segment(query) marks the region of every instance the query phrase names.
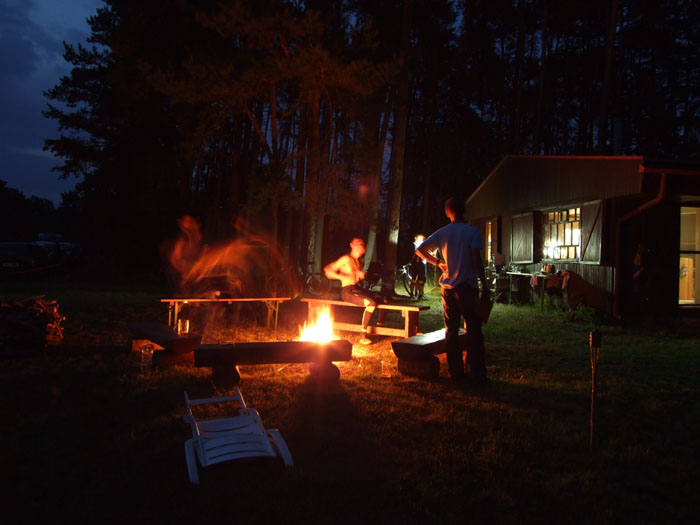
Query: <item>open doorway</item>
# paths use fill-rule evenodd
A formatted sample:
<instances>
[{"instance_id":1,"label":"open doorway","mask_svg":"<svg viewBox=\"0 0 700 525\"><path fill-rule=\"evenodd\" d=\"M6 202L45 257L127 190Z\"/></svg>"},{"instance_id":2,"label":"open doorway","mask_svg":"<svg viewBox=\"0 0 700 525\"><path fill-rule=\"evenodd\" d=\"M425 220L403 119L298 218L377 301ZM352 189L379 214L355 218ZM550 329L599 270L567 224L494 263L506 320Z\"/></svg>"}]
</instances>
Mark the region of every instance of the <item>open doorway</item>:
<instances>
[{"instance_id":1,"label":"open doorway","mask_svg":"<svg viewBox=\"0 0 700 525\"><path fill-rule=\"evenodd\" d=\"M680 254L679 263L679 305L695 305L700 304L700 278L698 274L700 263L700 207L689 207L681 206Z\"/></svg>"}]
</instances>

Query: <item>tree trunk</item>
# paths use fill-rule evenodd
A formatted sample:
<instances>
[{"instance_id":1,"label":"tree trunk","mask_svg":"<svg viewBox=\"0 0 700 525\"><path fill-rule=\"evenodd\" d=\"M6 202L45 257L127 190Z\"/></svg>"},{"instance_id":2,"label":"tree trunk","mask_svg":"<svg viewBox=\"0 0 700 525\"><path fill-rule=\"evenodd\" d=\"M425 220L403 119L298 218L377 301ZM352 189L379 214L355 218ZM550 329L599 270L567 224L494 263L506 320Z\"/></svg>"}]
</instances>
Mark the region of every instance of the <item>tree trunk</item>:
<instances>
[{"instance_id":1,"label":"tree trunk","mask_svg":"<svg viewBox=\"0 0 700 525\"><path fill-rule=\"evenodd\" d=\"M298 203L302 203L305 187L306 156L301 154L307 147L305 116L302 109L299 116L298 139L296 162L295 192ZM292 260L305 271L306 257L306 253L303 249L305 237L305 211L308 203L304 202L294 214L295 220L295 228L294 240L292 248Z\"/></svg>"},{"instance_id":2,"label":"tree trunk","mask_svg":"<svg viewBox=\"0 0 700 525\"><path fill-rule=\"evenodd\" d=\"M409 93L408 58L410 43L410 37L412 22L413 0L407 0L404 4L403 20L401 42L399 57L401 68L399 81L397 106L393 131L393 138L392 157L393 165L391 181L389 192L389 224L385 254L385 266L386 270L392 270L396 267L398 242L399 233L405 151L406 132L408 115Z\"/></svg>"},{"instance_id":3,"label":"tree trunk","mask_svg":"<svg viewBox=\"0 0 700 525\"><path fill-rule=\"evenodd\" d=\"M388 129L390 110L390 99L386 104L386 111L370 115L368 119L370 122L368 129L370 134L369 138L370 150L369 164L368 168L372 176L373 181L370 195L371 203L371 217L366 247L365 264L367 268L376 257L377 232L379 217L379 197L382 183L381 178ZM376 108L382 108L384 105L384 100L377 104ZM377 125L381 120L381 124L377 134Z\"/></svg>"},{"instance_id":4,"label":"tree trunk","mask_svg":"<svg viewBox=\"0 0 700 525\"><path fill-rule=\"evenodd\" d=\"M309 96L308 133L307 188L307 199L306 206L309 225L307 249L307 261L312 262L312 270L315 274L321 271L321 249L320 242L322 238L323 220L321 213L321 201L324 197L321 190L320 169L320 104L318 92L312 91Z\"/></svg>"}]
</instances>

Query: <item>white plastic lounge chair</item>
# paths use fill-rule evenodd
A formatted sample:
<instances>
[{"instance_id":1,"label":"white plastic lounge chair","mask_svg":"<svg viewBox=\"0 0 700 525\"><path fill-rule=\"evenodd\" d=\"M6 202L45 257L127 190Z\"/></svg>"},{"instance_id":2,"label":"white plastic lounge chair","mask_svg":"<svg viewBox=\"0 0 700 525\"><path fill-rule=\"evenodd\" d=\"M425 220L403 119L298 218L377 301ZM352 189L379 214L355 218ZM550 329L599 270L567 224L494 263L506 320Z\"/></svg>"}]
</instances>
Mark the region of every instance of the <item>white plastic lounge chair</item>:
<instances>
[{"instance_id":1,"label":"white plastic lounge chair","mask_svg":"<svg viewBox=\"0 0 700 525\"><path fill-rule=\"evenodd\" d=\"M190 483L199 484L197 461L203 467L226 461L232 461L252 458L273 457L280 456L287 468L293 467L292 457L282 436L276 429L265 429L257 409L246 407L243 397L238 387L235 387L235 395L214 398L198 399L189 399L187 392L184 393L187 413L182 419L191 426L193 437L185 442L185 454ZM227 417L217 417L197 420L192 412L192 406L213 403L228 403L233 401L239 405L238 415Z\"/></svg>"}]
</instances>

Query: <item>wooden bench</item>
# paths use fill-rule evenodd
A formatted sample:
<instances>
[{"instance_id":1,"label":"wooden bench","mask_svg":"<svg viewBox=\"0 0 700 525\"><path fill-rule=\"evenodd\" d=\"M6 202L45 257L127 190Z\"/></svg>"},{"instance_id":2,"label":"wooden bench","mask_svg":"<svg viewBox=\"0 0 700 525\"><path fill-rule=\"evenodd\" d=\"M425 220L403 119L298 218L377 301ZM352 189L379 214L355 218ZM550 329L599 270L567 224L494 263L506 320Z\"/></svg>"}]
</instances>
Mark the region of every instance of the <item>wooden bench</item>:
<instances>
[{"instance_id":1,"label":"wooden bench","mask_svg":"<svg viewBox=\"0 0 700 525\"><path fill-rule=\"evenodd\" d=\"M398 359L398 368L399 372L409 375L428 378L438 377L440 366L439 359L434 356L445 353L445 328L430 333L418 335L392 342L392 348ZM460 327L459 336L459 344L461 348L466 348L467 336L466 331Z\"/></svg>"},{"instance_id":2,"label":"wooden bench","mask_svg":"<svg viewBox=\"0 0 700 525\"><path fill-rule=\"evenodd\" d=\"M386 304L380 304L375 307L378 310L400 311L404 321L404 325L403 329L369 325L366 331L371 334L404 337L409 337L414 336L419 333L419 312L429 310L430 306L422 305ZM314 322L321 310L325 307L348 307L365 309L365 307L339 300L308 298L302 298L301 301L307 303L308 309L307 318L307 322ZM334 316L333 325L334 329L347 331L362 332L362 325L358 323L349 323L338 321Z\"/></svg>"},{"instance_id":3,"label":"wooden bench","mask_svg":"<svg viewBox=\"0 0 700 525\"><path fill-rule=\"evenodd\" d=\"M229 304L247 302L260 302L264 303L267 309L267 318L266 325L269 329L274 323L274 328L277 328L279 305L282 302L289 301L291 297L251 297L247 298L171 298L161 299L161 303L168 303L168 324L173 327L176 327L181 308L186 304L221 303Z\"/></svg>"},{"instance_id":4,"label":"wooden bench","mask_svg":"<svg viewBox=\"0 0 700 525\"><path fill-rule=\"evenodd\" d=\"M166 368L178 365L191 367L194 363L194 348L201 343L201 336L192 334L177 335L172 327L160 323L146 322L130 322L128 325L133 335L130 344L132 352L140 352L143 344L152 344L154 348L153 363L155 367Z\"/></svg>"},{"instance_id":5,"label":"wooden bench","mask_svg":"<svg viewBox=\"0 0 700 525\"><path fill-rule=\"evenodd\" d=\"M194 367L211 367L214 381L220 384L237 384L240 380L240 375L237 369L238 365L249 365L287 363L310 363L310 372L313 378L329 382L337 382L340 375L339 369L332 363L336 361L348 361L352 359L352 345L349 341L341 340L334 340L326 343L294 341L280 342L259 342L215 344L202 344L197 346L194 351Z\"/></svg>"}]
</instances>

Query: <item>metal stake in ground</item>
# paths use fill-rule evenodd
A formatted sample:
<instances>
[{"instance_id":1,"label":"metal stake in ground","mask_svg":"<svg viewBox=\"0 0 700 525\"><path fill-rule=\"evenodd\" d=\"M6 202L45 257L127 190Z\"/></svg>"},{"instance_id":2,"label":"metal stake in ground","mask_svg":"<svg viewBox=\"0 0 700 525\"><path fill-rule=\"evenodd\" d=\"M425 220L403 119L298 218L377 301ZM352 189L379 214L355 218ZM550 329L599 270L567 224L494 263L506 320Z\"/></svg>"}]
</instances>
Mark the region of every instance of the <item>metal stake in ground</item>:
<instances>
[{"instance_id":1,"label":"metal stake in ground","mask_svg":"<svg viewBox=\"0 0 700 525\"><path fill-rule=\"evenodd\" d=\"M596 385L597 379L596 375L602 339L602 336L598 330L594 330L589 333L590 353L590 357L592 373L591 398L590 425L590 434L589 449L591 453L593 452L594 434L595 403L596 399Z\"/></svg>"}]
</instances>

